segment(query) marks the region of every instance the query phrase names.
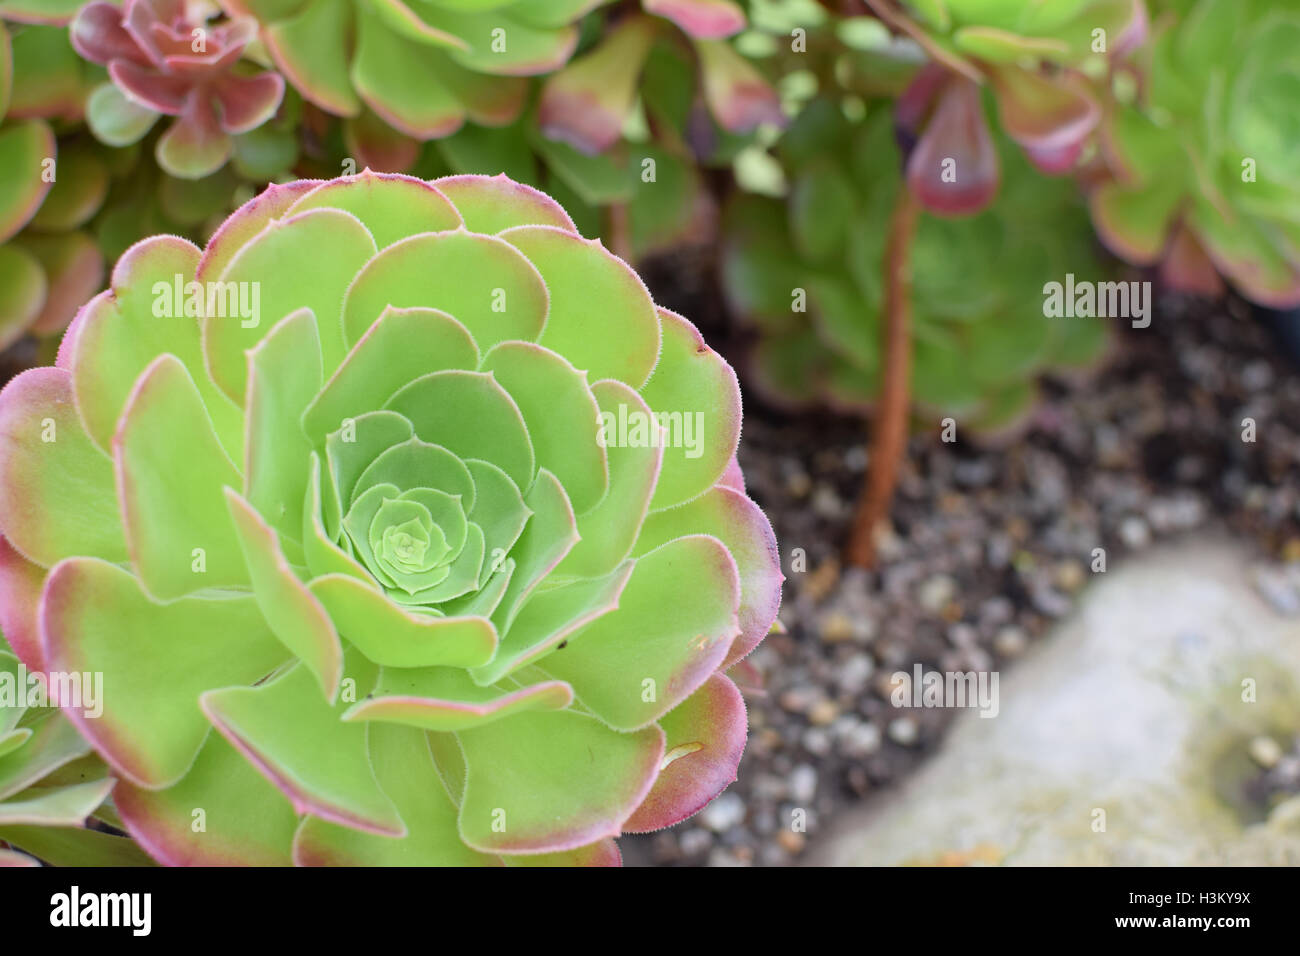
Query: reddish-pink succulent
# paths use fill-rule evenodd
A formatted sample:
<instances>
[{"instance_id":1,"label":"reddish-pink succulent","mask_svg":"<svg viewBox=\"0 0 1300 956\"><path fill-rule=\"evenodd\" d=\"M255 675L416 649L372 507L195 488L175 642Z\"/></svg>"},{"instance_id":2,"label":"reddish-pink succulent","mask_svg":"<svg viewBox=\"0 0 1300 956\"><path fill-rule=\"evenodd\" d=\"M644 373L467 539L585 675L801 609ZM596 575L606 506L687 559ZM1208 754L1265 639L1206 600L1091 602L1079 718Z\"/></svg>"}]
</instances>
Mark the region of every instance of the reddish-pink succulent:
<instances>
[{"instance_id":1,"label":"reddish-pink succulent","mask_svg":"<svg viewBox=\"0 0 1300 956\"><path fill-rule=\"evenodd\" d=\"M272 117L283 98L284 80L277 72L254 69L240 62L246 47L257 36L257 22L248 17L208 21L209 8L181 0L128 0L120 7L106 0L96 0L81 9L71 26L72 45L86 59L106 66L117 92L92 96L90 121L93 129L129 130L112 141L113 146L143 136L160 113L178 118L157 142L157 161L168 173L183 178L202 178L222 166L232 154L232 135L252 131Z\"/></svg>"}]
</instances>

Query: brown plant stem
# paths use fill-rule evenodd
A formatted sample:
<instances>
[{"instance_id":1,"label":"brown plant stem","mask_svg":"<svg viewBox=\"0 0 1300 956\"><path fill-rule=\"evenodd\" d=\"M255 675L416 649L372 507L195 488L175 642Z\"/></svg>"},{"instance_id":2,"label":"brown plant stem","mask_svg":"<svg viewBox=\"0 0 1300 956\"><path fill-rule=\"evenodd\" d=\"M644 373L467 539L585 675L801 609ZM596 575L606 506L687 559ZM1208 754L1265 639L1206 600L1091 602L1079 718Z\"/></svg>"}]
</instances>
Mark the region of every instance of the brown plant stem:
<instances>
[{"instance_id":1,"label":"brown plant stem","mask_svg":"<svg viewBox=\"0 0 1300 956\"><path fill-rule=\"evenodd\" d=\"M911 247L920 208L911 191L903 186L891 216L883 266L884 276L883 371L880 397L874 417L868 468L846 550L846 561L853 566L870 568L875 562L874 532L877 526L888 514L907 440L911 351L910 335L911 313Z\"/></svg>"}]
</instances>

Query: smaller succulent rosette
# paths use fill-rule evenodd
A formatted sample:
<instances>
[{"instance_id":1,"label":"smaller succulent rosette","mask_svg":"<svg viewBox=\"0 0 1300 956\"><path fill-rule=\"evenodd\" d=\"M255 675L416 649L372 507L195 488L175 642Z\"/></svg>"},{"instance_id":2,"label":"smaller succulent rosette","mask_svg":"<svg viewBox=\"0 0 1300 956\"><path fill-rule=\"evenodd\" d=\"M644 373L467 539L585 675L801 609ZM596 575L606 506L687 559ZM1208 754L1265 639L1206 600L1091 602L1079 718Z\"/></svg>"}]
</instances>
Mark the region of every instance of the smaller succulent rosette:
<instances>
[{"instance_id":1,"label":"smaller succulent rosette","mask_svg":"<svg viewBox=\"0 0 1300 956\"><path fill-rule=\"evenodd\" d=\"M1091 212L1098 233L1109 248L1135 265L1160 265L1162 276L1174 287L1210 294L1222 292L1224 276L1248 299L1267 306L1289 308L1300 304L1300 130L1296 105L1300 93L1300 10L1258 0L1161 0L1152 6L1155 39L1136 63L1141 81L1133 98L1111 104L1103 126L1102 146L1111 176L1091 193Z\"/></svg>"},{"instance_id":2,"label":"smaller succulent rosette","mask_svg":"<svg viewBox=\"0 0 1300 956\"><path fill-rule=\"evenodd\" d=\"M212 6L187 0L127 0L120 6L107 0L96 0L81 8L71 26L72 45L86 60L106 66L112 82L95 89L87 104L87 120L95 134L111 146L124 146L142 139L161 114L177 118L157 141L156 154L159 165L173 176L198 180L225 165L232 152L232 136L255 130L274 115L284 95L284 79L273 71L257 70L241 60L247 46L257 37L258 24L250 17L210 21Z\"/></svg>"},{"instance_id":3,"label":"smaller succulent rosette","mask_svg":"<svg viewBox=\"0 0 1300 956\"><path fill-rule=\"evenodd\" d=\"M735 458L741 414L735 374L685 319L657 307L632 269L575 230L564 209L543 194L502 177L460 176L434 181L368 173L274 186L236 211L203 250L173 236L144 240L120 257L108 290L88 303L68 331L56 367L23 372L0 395L0 525L16 559L0 567L0 580L39 581L39 600L13 609L15 650L56 668L104 673L104 713L97 721L67 714L120 779L113 798L127 830L161 863L617 863L616 834L666 827L699 810L734 778L746 731L745 707L727 673L773 626L782 581L770 524L745 493ZM206 832L191 828L193 808L205 808Z\"/></svg>"}]
</instances>

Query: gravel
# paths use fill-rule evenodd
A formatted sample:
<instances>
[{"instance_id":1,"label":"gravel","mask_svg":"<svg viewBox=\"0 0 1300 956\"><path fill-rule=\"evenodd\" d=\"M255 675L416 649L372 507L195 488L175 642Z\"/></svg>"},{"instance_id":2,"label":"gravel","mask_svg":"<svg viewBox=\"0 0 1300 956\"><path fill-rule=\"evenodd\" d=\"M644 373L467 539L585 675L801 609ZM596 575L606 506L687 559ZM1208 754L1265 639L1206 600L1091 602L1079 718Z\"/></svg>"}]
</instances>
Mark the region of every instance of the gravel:
<instances>
[{"instance_id":1,"label":"gravel","mask_svg":"<svg viewBox=\"0 0 1300 956\"><path fill-rule=\"evenodd\" d=\"M942 708L897 710L888 701L894 671L997 669L1018 659L1070 608L1091 577L1161 541L1201 529L1225 530L1257 542L1253 579L1262 598L1284 613L1300 613L1300 379L1268 334L1237 300L1218 305L1166 295L1148 330L1122 329L1113 365L1090 381L1049 381L1028 431L1002 449L939 441L938 427L917 432L910 443L889 528L876 541L880 564L872 573L843 568L838 557L866 462L862 423L827 415L798 416L765 407L749 392L741 457L750 493L773 519L788 580L781 617L789 633L773 635L749 658L765 679L765 691L747 700L752 731L737 781L700 816L666 832L620 840L629 865L789 865L803 855L836 811L902 779L933 751L946 732L952 711ZM1262 786L1284 786L1298 760L1261 744L1259 756L1275 763ZM806 571L792 572L789 558L796 547L806 554ZM1246 417L1254 420L1255 441L1243 441Z\"/></svg>"}]
</instances>

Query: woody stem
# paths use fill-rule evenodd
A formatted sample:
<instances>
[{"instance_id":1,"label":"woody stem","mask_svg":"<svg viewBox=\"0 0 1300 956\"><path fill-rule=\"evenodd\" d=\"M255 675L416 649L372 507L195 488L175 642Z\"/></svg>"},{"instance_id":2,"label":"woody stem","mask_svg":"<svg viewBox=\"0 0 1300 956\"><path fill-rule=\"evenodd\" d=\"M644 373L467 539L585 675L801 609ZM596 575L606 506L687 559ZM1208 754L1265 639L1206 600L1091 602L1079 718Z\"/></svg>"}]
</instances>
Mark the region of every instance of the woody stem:
<instances>
[{"instance_id":1,"label":"woody stem","mask_svg":"<svg viewBox=\"0 0 1300 956\"><path fill-rule=\"evenodd\" d=\"M911 191L904 187L900 191L890 222L884 265L883 373L880 397L874 418L868 467L846 550L848 564L865 568L871 567L875 562L874 530L888 514L907 440L911 351L910 344L911 294L910 252L920 208Z\"/></svg>"}]
</instances>

